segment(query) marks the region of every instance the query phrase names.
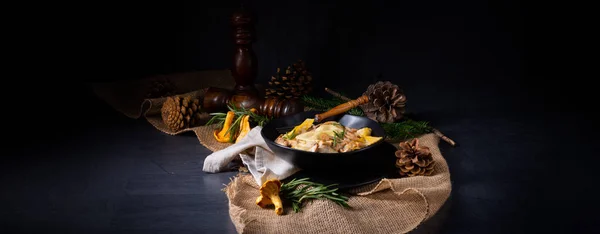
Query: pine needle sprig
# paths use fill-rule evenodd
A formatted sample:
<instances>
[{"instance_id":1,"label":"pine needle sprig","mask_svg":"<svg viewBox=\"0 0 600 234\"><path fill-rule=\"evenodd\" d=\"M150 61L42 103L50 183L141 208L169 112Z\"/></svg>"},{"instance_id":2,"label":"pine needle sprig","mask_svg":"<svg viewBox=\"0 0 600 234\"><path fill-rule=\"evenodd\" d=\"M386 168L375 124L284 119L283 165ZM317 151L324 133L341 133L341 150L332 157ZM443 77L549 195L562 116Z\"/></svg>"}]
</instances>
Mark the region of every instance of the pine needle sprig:
<instances>
[{"instance_id":1,"label":"pine needle sprig","mask_svg":"<svg viewBox=\"0 0 600 234\"><path fill-rule=\"evenodd\" d=\"M357 107L358 108L353 108L348 111L347 113L351 115L361 116L365 116L365 115L362 109Z\"/></svg>"},{"instance_id":2,"label":"pine needle sprig","mask_svg":"<svg viewBox=\"0 0 600 234\"><path fill-rule=\"evenodd\" d=\"M432 132L432 127L430 127L428 122L424 121L416 121L411 119L407 119L400 122L390 123L380 123L386 134L390 139L395 140L404 140L417 137L420 135Z\"/></svg>"},{"instance_id":3,"label":"pine needle sprig","mask_svg":"<svg viewBox=\"0 0 600 234\"><path fill-rule=\"evenodd\" d=\"M332 108L344 102L340 101L336 98L327 99L306 95L305 95L301 97L301 100L305 106L316 110L327 110Z\"/></svg>"},{"instance_id":4,"label":"pine needle sprig","mask_svg":"<svg viewBox=\"0 0 600 234\"><path fill-rule=\"evenodd\" d=\"M280 189L280 193L286 200L290 201L293 209L296 213L300 211L302 207L302 202L312 199L325 199L330 200L341 206L346 208L350 208L347 202L349 198L338 193L337 192L338 188L334 188L338 184L325 185L309 181L309 178L296 179L294 178L289 182L283 183Z\"/></svg>"}]
</instances>

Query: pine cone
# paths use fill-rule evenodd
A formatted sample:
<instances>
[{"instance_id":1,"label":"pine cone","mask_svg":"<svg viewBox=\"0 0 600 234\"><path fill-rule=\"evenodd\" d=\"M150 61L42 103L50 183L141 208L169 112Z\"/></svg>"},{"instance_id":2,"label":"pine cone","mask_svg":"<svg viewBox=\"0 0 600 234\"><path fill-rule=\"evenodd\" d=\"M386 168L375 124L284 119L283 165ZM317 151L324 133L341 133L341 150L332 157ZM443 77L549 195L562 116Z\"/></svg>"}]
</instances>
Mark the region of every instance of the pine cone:
<instances>
[{"instance_id":1,"label":"pine cone","mask_svg":"<svg viewBox=\"0 0 600 234\"><path fill-rule=\"evenodd\" d=\"M176 88L175 84L171 81L167 79L158 79L160 80L156 80L150 84L149 92L147 94L147 98L156 98L172 96L176 94Z\"/></svg>"},{"instance_id":2,"label":"pine cone","mask_svg":"<svg viewBox=\"0 0 600 234\"><path fill-rule=\"evenodd\" d=\"M399 144L400 148L395 154L397 158L396 167L400 169L399 171L400 175L412 177L412 176L427 175L427 176L432 174L434 170L434 163L432 155L428 147L419 146L419 140L415 138L410 142L402 142Z\"/></svg>"},{"instance_id":3,"label":"pine cone","mask_svg":"<svg viewBox=\"0 0 600 234\"><path fill-rule=\"evenodd\" d=\"M398 86L388 81L384 82L381 81L369 86L363 95L367 95L369 97L369 101L367 104L361 105L361 107L367 116L369 118L379 122L388 123L394 122L401 119L405 113L406 97L402 89Z\"/></svg>"},{"instance_id":4,"label":"pine cone","mask_svg":"<svg viewBox=\"0 0 600 234\"><path fill-rule=\"evenodd\" d=\"M306 69L305 63L301 60L297 61L299 62L293 64L292 66L288 66L283 74L281 73L281 69L277 67L277 72L271 79L268 83L268 87L265 89L267 98L268 97L297 98L303 95L307 94L312 91L312 76L310 72Z\"/></svg>"},{"instance_id":5,"label":"pine cone","mask_svg":"<svg viewBox=\"0 0 600 234\"><path fill-rule=\"evenodd\" d=\"M182 129L192 127L198 125L201 117L200 112L201 108L199 99L189 96L183 97L177 96L172 97L168 97L161 109L161 113L163 121L172 131L178 131Z\"/></svg>"}]
</instances>

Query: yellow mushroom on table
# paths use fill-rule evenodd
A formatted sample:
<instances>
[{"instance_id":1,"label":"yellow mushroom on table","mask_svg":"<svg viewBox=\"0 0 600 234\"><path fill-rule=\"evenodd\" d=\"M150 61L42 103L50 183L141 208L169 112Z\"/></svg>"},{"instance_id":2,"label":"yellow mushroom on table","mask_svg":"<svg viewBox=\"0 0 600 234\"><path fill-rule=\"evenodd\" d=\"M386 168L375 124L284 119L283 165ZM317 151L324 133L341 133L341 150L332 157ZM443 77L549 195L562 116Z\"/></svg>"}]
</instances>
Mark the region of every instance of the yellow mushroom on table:
<instances>
[{"instance_id":1,"label":"yellow mushroom on table","mask_svg":"<svg viewBox=\"0 0 600 234\"><path fill-rule=\"evenodd\" d=\"M259 190L261 195L256 199L256 204L262 208L266 208L270 205L274 205L276 214L281 215L283 214L283 206L282 201L279 195L280 190L281 186L281 181L274 179L265 181Z\"/></svg>"}]
</instances>

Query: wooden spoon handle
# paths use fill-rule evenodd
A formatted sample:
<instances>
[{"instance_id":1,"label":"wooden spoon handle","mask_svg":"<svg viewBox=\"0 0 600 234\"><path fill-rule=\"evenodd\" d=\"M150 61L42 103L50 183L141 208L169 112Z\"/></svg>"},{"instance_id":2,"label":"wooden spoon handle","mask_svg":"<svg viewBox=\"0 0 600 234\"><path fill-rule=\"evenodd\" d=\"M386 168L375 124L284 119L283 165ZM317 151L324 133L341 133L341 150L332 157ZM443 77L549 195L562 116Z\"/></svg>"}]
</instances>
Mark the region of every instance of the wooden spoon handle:
<instances>
[{"instance_id":1,"label":"wooden spoon handle","mask_svg":"<svg viewBox=\"0 0 600 234\"><path fill-rule=\"evenodd\" d=\"M315 115L315 122L319 122L324 119L347 112L351 109L363 104L367 103L369 100L368 96L364 95L354 100L351 100L345 103L339 105L323 113Z\"/></svg>"}]
</instances>

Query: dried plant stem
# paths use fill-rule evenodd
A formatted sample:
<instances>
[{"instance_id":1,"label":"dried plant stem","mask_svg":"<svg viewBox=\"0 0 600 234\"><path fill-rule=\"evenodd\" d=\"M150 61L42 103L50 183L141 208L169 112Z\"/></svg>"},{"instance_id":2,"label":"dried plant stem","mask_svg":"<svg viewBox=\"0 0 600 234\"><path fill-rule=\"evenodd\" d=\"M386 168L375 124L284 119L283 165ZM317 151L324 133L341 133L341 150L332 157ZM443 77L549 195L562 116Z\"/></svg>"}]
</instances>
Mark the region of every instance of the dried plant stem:
<instances>
[{"instance_id":1,"label":"dried plant stem","mask_svg":"<svg viewBox=\"0 0 600 234\"><path fill-rule=\"evenodd\" d=\"M342 95L341 94L334 91L328 88L325 88L325 91L329 93L333 96L337 98L339 98L345 101L350 101L351 99Z\"/></svg>"},{"instance_id":2,"label":"dried plant stem","mask_svg":"<svg viewBox=\"0 0 600 234\"><path fill-rule=\"evenodd\" d=\"M442 133L442 132L435 128L432 128L432 132L443 140L449 144L454 147L456 145L455 141L451 139ZM326 89L324 90L333 96L341 99L347 101L352 99L349 98L344 96L339 93L332 90L328 88L324 88Z\"/></svg>"},{"instance_id":3,"label":"dried plant stem","mask_svg":"<svg viewBox=\"0 0 600 234\"><path fill-rule=\"evenodd\" d=\"M452 146L456 146L456 143L451 139L446 136L441 132L437 129L436 128L432 128L432 132L446 142Z\"/></svg>"}]
</instances>

